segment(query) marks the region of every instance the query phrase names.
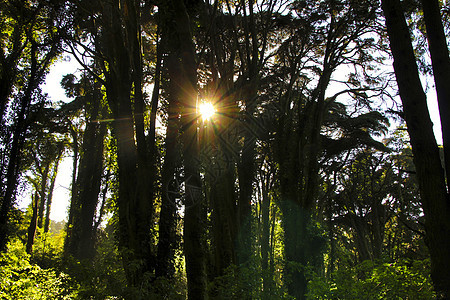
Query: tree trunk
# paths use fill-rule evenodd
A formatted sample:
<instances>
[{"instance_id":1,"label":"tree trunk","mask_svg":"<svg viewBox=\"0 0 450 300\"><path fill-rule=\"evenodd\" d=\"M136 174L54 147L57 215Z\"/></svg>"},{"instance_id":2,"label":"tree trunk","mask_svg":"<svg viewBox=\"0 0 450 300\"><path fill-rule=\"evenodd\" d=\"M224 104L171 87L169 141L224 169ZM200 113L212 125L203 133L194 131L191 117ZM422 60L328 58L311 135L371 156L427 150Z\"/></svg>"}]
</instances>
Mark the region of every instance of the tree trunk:
<instances>
[{"instance_id":1,"label":"tree trunk","mask_svg":"<svg viewBox=\"0 0 450 300\"><path fill-rule=\"evenodd\" d=\"M38 217L38 227L42 229L45 221L44 219L45 211L45 207L47 196L47 185L48 177L50 170L50 161L46 161L45 164L45 168L42 173L41 183L40 192L39 190L41 200L39 204Z\"/></svg>"},{"instance_id":2,"label":"tree trunk","mask_svg":"<svg viewBox=\"0 0 450 300\"><path fill-rule=\"evenodd\" d=\"M277 152L281 176L280 185L281 208L283 216L283 228L285 232L285 255L286 265L284 279L288 288L289 294L299 299L305 299L307 284L305 268L309 264L314 265L319 258L321 244L314 244L315 238L308 227L312 225L312 215L318 188L318 177L319 163L318 156L321 148L320 139L320 130L322 126L325 107L324 99L325 91L330 79L332 70L328 67L326 58L323 72L309 102L305 104L305 112L297 116L286 110L283 117L280 121L280 129ZM295 117L299 118L299 122L295 125ZM304 103L296 103L300 107Z\"/></svg>"},{"instance_id":3,"label":"tree trunk","mask_svg":"<svg viewBox=\"0 0 450 300\"><path fill-rule=\"evenodd\" d=\"M72 191L72 195L71 208L69 214L69 218L70 222L66 237L65 244L66 255L67 253L80 260L93 258L95 252L94 246L95 242L94 220L99 197L104 156L103 152L104 146L104 138L107 130L106 123L95 121L102 118L105 110L100 102L102 96L98 82L94 82L87 91L86 98L86 114L90 116L86 123L87 123L83 136L81 148L81 155L77 171L76 179Z\"/></svg>"},{"instance_id":4,"label":"tree trunk","mask_svg":"<svg viewBox=\"0 0 450 300\"><path fill-rule=\"evenodd\" d=\"M71 196L68 216L68 220L66 226L66 237L64 243L64 256L71 255L76 252L71 248L73 244L69 241L73 234L73 218L76 213L76 211L79 206L76 195L78 194L77 187L78 162L79 154L78 138L78 134L76 130L71 125L70 131L72 138L73 159L72 160L72 169L71 192Z\"/></svg>"},{"instance_id":5,"label":"tree trunk","mask_svg":"<svg viewBox=\"0 0 450 300\"><path fill-rule=\"evenodd\" d=\"M87 124L83 139L82 154L79 165L75 192L77 193L73 198L70 212L71 228L66 237L66 245L67 253L72 255L79 260L83 259L92 258L94 254L95 233L93 230L95 214L99 196L103 166L103 142L106 131L106 123L97 124L93 121L100 116L93 112L92 119Z\"/></svg>"},{"instance_id":6,"label":"tree trunk","mask_svg":"<svg viewBox=\"0 0 450 300\"><path fill-rule=\"evenodd\" d=\"M244 136L244 144L238 167L239 186L238 213L237 252L237 263L242 266L249 267L250 260L253 252L252 249L253 244L252 233L253 229L252 208L253 184L255 173L256 137L252 132L246 130ZM250 119L253 117L253 109L249 109L247 112L246 121L248 126L252 126ZM246 107L250 106L254 106L254 103L247 103ZM255 93L250 96L256 95L256 90Z\"/></svg>"},{"instance_id":7,"label":"tree trunk","mask_svg":"<svg viewBox=\"0 0 450 300\"><path fill-rule=\"evenodd\" d=\"M421 200L425 216L426 242L430 251L431 263L431 275L438 295L442 298L450 297L450 245L450 206L446 190L444 174L436 141L434 137L431 120L428 111L425 94L422 88L409 33L401 5L400 0L382 0L382 5L386 20L386 25L392 53L394 60L393 64L397 80L400 96L402 100L405 120L408 128L417 174L421 196Z\"/></svg>"},{"instance_id":8,"label":"tree trunk","mask_svg":"<svg viewBox=\"0 0 450 300\"><path fill-rule=\"evenodd\" d=\"M53 193L55 185L57 173L58 173L58 168L63 149L61 148L59 153L55 161L54 160L54 165L51 178L50 185L47 197L46 206L46 213L44 225L44 232L48 232L49 231L50 223L50 216Z\"/></svg>"},{"instance_id":9,"label":"tree trunk","mask_svg":"<svg viewBox=\"0 0 450 300\"><path fill-rule=\"evenodd\" d=\"M264 181L262 191L261 215L262 222L261 245L261 266L263 274L263 290L265 295L266 295L264 299L270 299L273 282L273 275L269 267L270 245L270 207L271 201L268 189L267 183Z\"/></svg>"},{"instance_id":10,"label":"tree trunk","mask_svg":"<svg viewBox=\"0 0 450 300\"><path fill-rule=\"evenodd\" d=\"M172 37L169 43L169 52L178 56L177 62L169 66L169 74L171 82L176 85L175 93L181 105L181 121L183 149L185 193L184 238L184 245L188 290L188 299L207 299L206 256L206 245L205 241L206 233L206 212L199 170L198 157L197 115L196 111L197 99L197 69L195 59L195 49L190 29L191 25L185 4L182 0L172 0L167 3L166 10L166 19L169 25L169 33Z\"/></svg>"},{"instance_id":11,"label":"tree trunk","mask_svg":"<svg viewBox=\"0 0 450 300\"><path fill-rule=\"evenodd\" d=\"M361 217L356 215L354 211L348 214L349 219L350 217L350 223L355 232L353 238L355 242L358 255L358 261L361 262L372 259L371 254L369 250L368 239L369 237L367 233L367 224L365 220Z\"/></svg>"},{"instance_id":12,"label":"tree trunk","mask_svg":"<svg viewBox=\"0 0 450 300\"><path fill-rule=\"evenodd\" d=\"M138 116L142 99L140 91L134 90L134 95L138 103L133 103L131 91L134 83L138 90L141 83L141 70L133 70L140 62L140 57L137 57L141 45L136 45L139 41L139 30L138 17L140 7L129 1L123 0L115 0L104 4L103 9L103 25L106 29L104 35L100 36L104 55L108 61L108 68L103 61L103 71L105 75L107 100L114 118L113 124L113 132L117 140L117 155L119 188L118 195L119 235L119 243L129 286L138 287L144 278L143 274L154 272L154 255L152 251L152 239L151 235L152 223L152 210L153 202L152 195L153 183L148 175L151 167L147 159L146 146L142 130L142 116Z\"/></svg>"},{"instance_id":13,"label":"tree trunk","mask_svg":"<svg viewBox=\"0 0 450 300\"><path fill-rule=\"evenodd\" d=\"M185 179L185 205L184 228L184 248L186 263L186 268L188 287L188 299L208 299L207 288L206 257L206 206L204 200L202 189L202 185L199 171L198 156L199 149L197 131L197 118L195 115L195 107L197 92L196 86L197 82L196 72L196 68L193 51L183 53L182 61L184 66L179 66L178 70L185 68L183 79L180 83L180 99L183 99L182 112L182 126L183 130L182 134L184 167ZM188 15L186 14L181 20L177 18L185 29L189 28ZM181 42L186 51L188 47L193 50L192 39ZM178 8L184 7L183 1L177 0ZM178 31L179 38L184 32Z\"/></svg>"},{"instance_id":14,"label":"tree trunk","mask_svg":"<svg viewBox=\"0 0 450 300\"><path fill-rule=\"evenodd\" d=\"M156 277L163 276L171 278L175 272L174 259L175 261L175 250L177 243L177 235L176 231L177 219L177 208L181 186L181 182L178 181L176 172L182 163L180 157L181 153L180 144L178 141L180 124L178 118L180 111L178 100L175 94L176 85L171 80L169 90L168 124L167 124L165 144L166 153L162 170L162 176L161 180L162 188L161 205L159 225L159 238L157 252ZM174 59L173 55L169 55L168 60L168 65L172 64Z\"/></svg>"},{"instance_id":15,"label":"tree trunk","mask_svg":"<svg viewBox=\"0 0 450 300\"><path fill-rule=\"evenodd\" d=\"M375 196L372 202L372 216L371 214L372 222L371 230L372 238L372 247L373 259L377 260L382 257L384 240L385 226L386 223L384 214L385 214L384 208L379 198ZM376 193L374 190L372 193L372 195Z\"/></svg>"},{"instance_id":16,"label":"tree trunk","mask_svg":"<svg viewBox=\"0 0 450 300\"><path fill-rule=\"evenodd\" d=\"M447 183L447 191L450 192L450 60L448 51L447 43L441 18L440 9L438 0L421 0L422 4L429 46L432 62L433 72L437 95L441 125L444 149L444 158Z\"/></svg>"},{"instance_id":17,"label":"tree trunk","mask_svg":"<svg viewBox=\"0 0 450 300\"><path fill-rule=\"evenodd\" d=\"M148 271L154 271L154 255L151 250L151 237L150 232L153 215L153 197L154 191L153 187L156 176L156 168L151 163L155 160L149 157L148 142L145 135L144 112L143 76L142 53L140 6L138 1L132 0L124 0L121 5L123 8L123 16L127 33L125 42L127 46L128 55L131 62L131 80L133 84L133 97L134 103L130 103L134 110L133 114L137 156L137 175L138 199L137 197L135 212L137 216L137 237L144 247L143 252ZM150 153L154 155L157 153Z\"/></svg>"},{"instance_id":18,"label":"tree trunk","mask_svg":"<svg viewBox=\"0 0 450 300\"><path fill-rule=\"evenodd\" d=\"M235 250L237 229L235 224L237 207L236 206L236 197L234 192L235 178L234 170L228 166L217 166L223 161L217 161L216 166L224 169L223 174L212 179L210 191L210 200L212 208L212 226L213 236L212 240L214 257L214 272L213 277L222 276L226 268L236 263L237 259Z\"/></svg>"},{"instance_id":19,"label":"tree trunk","mask_svg":"<svg viewBox=\"0 0 450 300\"><path fill-rule=\"evenodd\" d=\"M36 232L38 215L39 197L39 193L36 192L32 200L32 210L33 212L29 227L28 228L28 233L27 238L26 251L29 255L30 253L31 255L34 242Z\"/></svg>"},{"instance_id":20,"label":"tree trunk","mask_svg":"<svg viewBox=\"0 0 450 300\"><path fill-rule=\"evenodd\" d=\"M306 275L303 268L306 267L308 262L308 235L307 227L310 220L310 212L303 209L295 200L290 200L293 198L284 198L282 206L283 216L283 224L285 235L285 250L284 248L286 264L284 275L284 281L286 282L289 293L297 299L305 299L307 283ZM286 197L286 194L282 195Z\"/></svg>"},{"instance_id":21,"label":"tree trunk","mask_svg":"<svg viewBox=\"0 0 450 300\"><path fill-rule=\"evenodd\" d=\"M32 42L31 53L31 61L30 76L23 96L21 99L21 106L16 120L11 148L9 155L6 182L6 188L1 200L0 215L0 251L6 250L8 235L8 216L14 201L21 159L21 152L25 139L25 134L28 127L27 119L30 105L32 100L32 93L36 87L38 78L37 48L36 44Z\"/></svg>"}]
</instances>

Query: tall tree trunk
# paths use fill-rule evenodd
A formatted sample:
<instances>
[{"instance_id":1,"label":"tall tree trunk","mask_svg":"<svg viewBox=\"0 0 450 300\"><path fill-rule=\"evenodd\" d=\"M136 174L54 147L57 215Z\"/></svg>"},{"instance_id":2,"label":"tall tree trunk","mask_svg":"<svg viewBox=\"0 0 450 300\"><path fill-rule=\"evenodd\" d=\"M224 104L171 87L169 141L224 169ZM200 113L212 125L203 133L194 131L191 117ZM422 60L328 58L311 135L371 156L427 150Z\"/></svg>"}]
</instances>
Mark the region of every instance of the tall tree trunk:
<instances>
[{"instance_id":1,"label":"tall tree trunk","mask_svg":"<svg viewBox=\"0 0 450 300\"><path fill-rule=\"evenodd\" d=\"M332 275L335 270L336 258L336 241L334 229L333 219L331 207L331 198L328 198L327 218L328 236L330 245L329 262L328 267L326 271L327 278L330 279L332 278Z\"/></svg>"},{"instance_id":2,"label":"tall tree trunk","mask_svg":"<svg viewBox=\"0 0 450 300\"><path fill-rule=\"evenodd\" d=\"M447 182L447 191L450 192L450 61L446 38L440 12L439 1L437 0L421 0L422 4L430 53L431 55L433 71L437 95L441 125L444 149L444 157Z\"/></svg>"},{"instance_id":3,"label":"tall tree trunk","mask_svg":"<svg viewBox=\"0 0 450 300\"><path fill-rule=\"evenodd\" d=\"M426 97L421 84L409 33L400 0L382 0L382 6L386 20L386 25L392 53L394 60L393 64L397 80L400 96L402 100L405 120L407 125L414 158L421 196L422 205L425 216L426 242L430 251L431 263L431 275L438 295L442 298L450 297L450 245L450 206L445 183L444 172L442 167L437 144L434 135L426 101Z\"/></svg>"},{"instance_id":4,"label":"tall tree trunk","mask_svg":"<svg viewBox=\"0 0 450 300\"><path fill-rule=\"evenodd\" d=\"M252 207L253 185L255 173L256 137L252 132L246 130L244 136L244 144L238 166L239 188L239 196L237 209L238 213L237 254L237 263L248 268L253 251L252 250L253 223L252 216ZM247 114L245 122L252 126L252 121L249 119L253 118L254 108L248 109L249 106L254 106L254 103L247 103ZM255 102L252 98L249 102ZM250 96L256 96L256 91L255 93Z\"/></svg>"},{"instance_id":5,"label":"tall tree trunk","mask_svg":"<svg viewBox=\"0 0 450 300\"><path fill-rule=\"evenodd\" d=\"M103 20L106 34L100 37L104 54L108 61L108 68L103 61L103 71L105 75L107 100L114 117L113 126L113 132L117 140L117 155L119 188L118 195L119 230L119 243L129 286L138 287L144 278L143 274L154 272L154 255L152 251L152 239L151 235L152 223L152 192L153 182L149 182L148 172L151 167L147 160L146 145L145 137L142 130L142 114L140 116L142 96L138 90L141 83L141 70L133 70L139 64L141 57L137 57L141 45L136 45L139 41L139 12L140 6L126 0L115 0L104 4L103 9ZM135 83L134 97L137 103L133 103L131 90Z\"/></svg>"},{"instance_id":6,"label":"tall tree trunk","mask_svg":"<svg viewBox=\"0 0 450 300\"><path fill-rule=\"evenodd\" d=\"M50 166L51 162L49 161L45 161L45 167L42 173L40 192L40 198L41 200L39 204L38 219L38 226L39 228L43 228L43 227L45 220L44 221L45 213L45 207L47 196L47 186L48 178L50 170Z\"/></svg>"},{"instance_id":7,"label":"tall tree trunk","mask_svg":"<svg viewBox=\"0 0 450 300\"><path fill-rule=\"evenodd\" d=\"M88 144L91 150L86 149L84 156L85 162L80 162L80 172L83 167L85 174L79 174L78 179L80 183L78 189L81 205L79 220L80 224L79 241L77 248L76 257L81 259L94 257L95 251L95 240L96 234L94 224L97 206L98 205L103 168L104 154L104 138L107 130L105 122L98 124L93 124L94 128L94 136L90 137L92 140Z\"/></svg>"},{"instance_id":8,"label":"tall tree trunk","mask_svg":"<svg viewBox=\"0 0 450 300\"><path fill-rule=\"evenodd\" d=\"M176 176L176 169L180 167L181 161L180 157L181 153L180 144L178 141L179 135L179 122L178 118L180 111L178 100L175 94L176 85L171 80L169 90L168 124L167 124L165 144L166 153L162 170L162 189L161 205L159 225L159 238L157 252L156 276L172 277L175 271L174 261L175 259L175 250L177 242L177 235L176 231L177 219L177 200L181 187ZM172 64L174 59L173 54L168 57L168 65Z\"/></svg>"},{"instance_id":9,"label":"tall tree trunk","mask_svg":"<svg viewBox=\"0 0 450 300\"><path fill-rule=\"evenodd\" d=\"M156 268L155 273L156 277L164 276L171 279L175 272L175 251L178 242L177 229L177 208L179 195L181 186L176 174L178 169L181 165L181 150L179 141L180 129L180 123L178 117L180 113L180 104L176 94L176 84L171 80L168 84L169 96L168 103L168 117L165 141L165 155L161 178L162 192L159 225L159 238L157 248ZM160 28L165 28L164 23L158 25L158 36L160 36L160 40L157 45L157 57L155 73L155 81L151 104L151 108L149 140L153 147L151 151L153 157L156 157L156 145L155 141L156 129L156 121L162 64L162 58L163 54L166 49L166 42L169 38L168 31L163 29L160 35ZM173 54L169 54L166 61L166 67L176 63L176 59Z\"/></svg>"},{"instance_id":10,"label":"tall tree trunk","mask_svg":"<svg viewBox=\"0 0 450 300\"><path fill-rule=\"evenodd\" d=\"M366 227L367 225L365 220L361 217L357 215L352 211L348 216L350 219L350 223L355 231L355 233L353 237L355 241L358 257L359 262L363 262L372 258L369 249L367 228Z\"/></svg>"},{"instance_id":11,"label":"tall tree trunk","mask_svg":"<svg viewBox=\"0 0 450 300\"><path fill-rule=\"evenodd\" d=\"M372 236L372 247L373 259L377 260L381 258L383 252L383 248L385 228L385 219L384 215L385 213L384 208L379 198L375 196L372 202L372 210L373 212L371 216L372 220L371 232ZM372 195L377 192L373 191Z\"/></svg>"},{"instance_id":12,"label":"tall tree trunk","mask_svg":"<svg viewBox=\"0 0 450 300\"><path fill-rule=\"evenodd\" d=\"M210 57L210 63L212 67L212 80L208 88L212 99L218 99L214 105L217 112L223 112L215 115L200 131L201 159L206 169L207 175L205 179L209 188L208 195L212 210L211 215L212 227L211 242L213 271L209 275L214 278L224 275L227 268L238 263L237 258L238 209L237 205L238 195L235 191L236 177L236 164L239 152L238 137L238 108L236 103L233 82L235 51L231 50L230 56L225 60L223 51L225 47L221 43L216 27L212 26L211 30L212 48L214 55ZM211 19L214 23L214 16L217 5L216 1ZM210 295L215 298L215 289Z\"/></svg>"},{"instance_id":13,"label":"tall tree trunk","mask_svg":"<svg viewBox=\"0 0 450 300\"><path fill-rule=\"evenodd\" d=\"M226 166L219 166L223 161L217 161L216 166L225 170L221 175L211 179L210 198L212 209L212 239L214 258L214 272L213 277L222 276L226 268L237 262L236 251L235 252L237 231L236 220L236 213L237 209L236 205L235 186L235 174L232 168L233 164Z\"/></svg>"},{"instance_id":14,"label":"tall tree trunk","mask_svg":"<svg viewBox=\"0 0 450 300\"><path fill-rule=\"evenodd\" d=\"M178 56L177 63L169 65L169 73L170 79L176 86L175 93L181 104L181 121L185 183L184 245L188 290L188 299L207 299L206 256L206 213L198 162L197 117L196 109L197 101L197 66L195 60L195 49L192 36L189 16L183 0L172 0L167 3L166 18L170 25L169 33L172 37L168 51Z\"/></svg>"},{"instance_id":15,"label":"tall tree trunk","mask_svg":"<svg viewBox=\"0 0 450 300\"><path fill-rule=\"evenodd\" d=\"M253 185L255 173L256 141L257 137L253 131L258 124L255 124L254 115L257 104L257 94L260 83L260 72L262 68L261 62L263 58L260 57L259 48L265 46L263 40L268 37L264 36L258 39L255 17L254 15L255 5L255 0L248 0L248 16L247 13L247 4L243 2L243 23L245 38L246 58L241 57L243 64L246 68L242 71L247 75L248 86L244 86L242 95L245 102L245 115L244 122L247 128L244 132L244 144L238 167L239 188L238 211L238 231L237 250L238 264L245 266L249 264L253 252L252 245L252 228L253 224L252 215L252 205Z\"/></svg>"},{"instance_id":16,"label":"tall tree trunk","mask_svg":"<svg viewBox=\"0 0 450 300\"><path fill-rule=\"evenodd\" d=\"M94 220L99 197L104 156L103 152L104 146L104 139L107 128L105 122L96 122L106 114L100 100L102 96L98 82L93 82L88 88L86 95L86 114L90 116L87 123L83 136L79 165L74 167L78 171L74 185L72 189L72 198L69 216L70 224L69 224L65 241L65 252L79 260L92 258L95 253L94 245L95 239Z\"/></svg>"},{"instance_id":17,"label":"tall tree trunk","mask_svg":"<svg viewBox=\"0 0 450 300\"><path fill-rule=\"evenodd\" d=\"M315 237L308 227L312 226L312 216L318 189L319 154L321 149L320 138L320 130L322 126L325 109L325 91L329 83L332 71L328 64L328 58L325 57L323 71L318 83L308 103L295 103L300 107L304 104L302 115L296 116L300 119L296 125L295 116L291 111L283 111L284 115L280 122L280 129L277 154L280 167L280 187L281 207L283 219L282 225L285 232L284 240L285 244L285 257L286 265L284 279L288 288L289 294L299 299L305 299L307 281L304 267L309 264L314 265L320 257L320 243L316 243ZM327 46L326 54L329 51ZM287 99L290 103L291 99Z\"/></svg>"},{"instance_id":18,"label":"tall tree trunk","mask_svg":"<svg viewBox=\"0 0 450 300\"><path fill-rule=\"evenodd\" d=\"M44 225L44 232L48 232L49 231L50 223L51 203L52 204L53 195L56 179L57 174L58 172L58 168L63 149L62 148L58 150L60 151L60 152L54 162L54 168L53 166L52 176L50 181L50 185L47 197L46 206L46 213Z\"/></svg>"},{"instance_id":19,"label":"tall tree trunk","mask_svg":"<svg viewBox=\"0 0 450 300\"><path fill-rule=\"evenodd\" d=\"M211 214L212 228L211 227L212 235L211 247L213 255L213 263L214 269L211 274L211 278L215 278L224 275L226 269L230 266L238 263L237 258L237 248L238 220L237 193L235 192L236 176L236 162L238 145L237 142L236 121L237 117L233 112L238 111L235 108L234 97L222 96L217 104L215 104L217 111L226 111L228 115L224 115L218 114L201 129L200 143L201 147L201 159L206 171L205 181L207 186L209 187L208 196L212 210ZM216 291L211 291L211 296L214 297ZM213 85L217 86L216 81Z\"/></svg>"},{"instance_id":20,"label":"tall tree trunk","mask_svg":"<svg viewBox=\"0 0 450 300\"><path fill-rule=\"evenodd\" d=\"M183 53L183 58L181 61L184 66L177 69L185 69L183 79L180 83L180 99L183 99L182 112L182 117L181 121L183 130L182 134L185 180L185 205L184 228L184 246L188 287L188 299L207 299L206 248L206 206L204 200L198 162L198 157L199 149L197 131L196 103L197 93L197 81L196 66L194 57L192 37L188 40L182 41L184 50L192 49L191 51ZM188 30L189 25L187 12L181 20L177 18ZM185 6L181 0L176 0L179 9ZM178 30L179 38L185 32Z\"/></svg>"},{"instance_id":21,"label":"tall tree trunk","mask_svg":"<svg viewBox=\"0 0 450 300\"><path fill-rule=\"evenodd\" d=\"M14 202L21 160L21 151L25 140L25 136L29 123L27 119L29 116L29 109L32 99L32 93L37 86L40 73L38 69L37 52L37 45L33 41L31 48L31 61L30 74L24 94L21 99L21 103L20 110L17 117L13 134L12 144L10 149L7 171L6 184L6 188L1 200L0 215L0 251L6 250L6 248L8 237L8 219L10 210Z\"/></svg>"},{"instance_id":22,"label":"tall tree trunk","mask_svg":"<svg viewBox=\"0 0 450 300\"><path fill-rule=\"evenodd\" d=\"M70 213L71 229L67 234L65 243L66 245L67 254L73 255L76 259L85 259L93 257L94 253L95 232L94 231L94 219L100 191L101 179L103 168L103 143L106 132L106 123L99 124L93 121L99 117L98 110L99 103L93 105L98 108L91 112L91 119L88 123L83 137L82 154L79 165L76 186L72 200Z\"/></svg>"},{"instance_id":23,"label":"tall tree trunk","mask_svg":"<svg viewBox=\"0 0 450 300\"><path fill-rule=\"evenodd\" d=\"M64 256L73 255L74 251L71 247L71 243L69 241L73 234L73 218L76 213L77 208L79 206L76 195L78 194L76 181L77 183L78 165L79 156L78 133L72 124L70 131L72 138L72 148L73 150L72 167L71 194L69 210L68 216L68 220L66 226L66 237L64 243Z\"/></svg>"},{"instance_id":24,"label":"tall tree trunk","mask_svg":"<svg viewBox=\"0 0 450 300\"><path fill-rule=\"evenodd\" d=\"M270 205L271 201L268 189L266 182L263 182L262 192L261 215L262 222L261 245L261 266L263 273L263 290L266 295L264 299L270 299L270 294L273 284L273 275L270 271L269 267L270 245Z\"/></svg>"},{"instance_id":25,"label":"tall tree trunk","mask_svg":"<svg viewBox=\"0 0 450 300\"><path fill-rule=\"evenodd\" d=\"M154 254L150 253L151 245L150 227L153 222L153 188L156 175L156 168L151 163L155 160L149 156L148 142L145 135L144 112L143 75L142 52L141 24L140 7L139 2L132 0L124 0L122 3L124 20L127 31L126 40L128 53L132 68L131 79L133 83L133 98L134 102L132 105L134 109L133 113L137 155L137 184L139 191L139 197L136 202L136 212L138 220L137 225L137 236L140 241L144 242L146 250L144 251L150 256L146 259L145 263L149 269L154 269ZM157 154L152 152L153 155Z\"/></svg>"},{"instance_id":26,"label":"tall tree trunk","mask_svg":"<svg viewBox=\"0 0 450 300\"><path fill-rule=\"evenodd\" d=\"M34 242L36 232L38 215L39 197L39 193L36 191L32 200L32 217L30 221L30 224L28 228L27 242L26 247L26 252L31 255Z\"/></svg>"}]
</instances>

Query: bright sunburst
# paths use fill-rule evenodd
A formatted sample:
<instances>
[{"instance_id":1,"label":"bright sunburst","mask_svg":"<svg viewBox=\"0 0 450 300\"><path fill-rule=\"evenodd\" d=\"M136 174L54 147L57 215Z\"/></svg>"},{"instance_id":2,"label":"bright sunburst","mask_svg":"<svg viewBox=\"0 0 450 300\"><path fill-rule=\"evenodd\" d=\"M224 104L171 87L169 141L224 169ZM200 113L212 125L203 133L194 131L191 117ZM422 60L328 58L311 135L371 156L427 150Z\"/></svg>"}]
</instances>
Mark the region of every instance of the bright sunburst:
<instances>
[{"instance_id":1,"label":"bright sunburst","mask_svg":"<svg viewBox=\"0 0 450 300\"><path fill-rule=\"evenodd\" d=\"M202 117L203 121L209 120L215 114L215 110L213 104L208 102L204 102L200 104L199 108L199 112Z\"/></svg>"}]
</instances>

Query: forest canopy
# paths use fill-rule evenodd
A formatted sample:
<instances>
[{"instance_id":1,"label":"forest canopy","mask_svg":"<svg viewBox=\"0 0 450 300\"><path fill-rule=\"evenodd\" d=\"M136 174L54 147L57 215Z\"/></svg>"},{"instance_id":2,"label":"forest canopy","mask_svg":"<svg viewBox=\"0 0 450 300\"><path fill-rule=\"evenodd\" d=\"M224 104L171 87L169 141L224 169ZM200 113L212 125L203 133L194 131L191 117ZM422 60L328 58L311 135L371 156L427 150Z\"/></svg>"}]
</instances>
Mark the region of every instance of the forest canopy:
<instances>
[{"instance_id":1,"label":"forest canopy","mask_svg":"<svg viewBox=\"0 0 450 300\"><path fill-rule=\"evenodd\" d=\"M446 36L449 31L448 2L435 0L75 0L0 0L0 299L440 299L450 298L450 106L450 61ZM41 90L50 70L68 58L80 68L59 78L68 100L52 98ZM70 201L65 222L54 222L50 217L54 196L56 177L70 176ZM437 95L443 141L436 141L427 100L432 93ZM26 190L30 205L21 211L18 202ZM71 170L60 167L70 160Z\"/></svg>"}]
</instances>

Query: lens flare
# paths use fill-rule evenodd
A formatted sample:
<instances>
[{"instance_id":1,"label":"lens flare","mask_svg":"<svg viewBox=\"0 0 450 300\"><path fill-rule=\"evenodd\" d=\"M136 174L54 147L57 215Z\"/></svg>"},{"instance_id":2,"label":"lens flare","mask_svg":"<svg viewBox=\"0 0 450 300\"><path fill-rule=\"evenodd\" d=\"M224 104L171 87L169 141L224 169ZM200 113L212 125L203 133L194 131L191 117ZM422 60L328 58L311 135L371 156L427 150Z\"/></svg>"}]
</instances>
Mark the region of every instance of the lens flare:
<instances>
[{"instance_id":1,"label":"lens flare","mask_svg":"<svg viewBox=\"0 0 450 300\"><path fill-rule=\"evenodd\" d=\"M208 102L204 102L200 104L199 108L199 112L202 117L203 121L206 121L211 119L215 113L215 110L213 104Z\"/></svg>"}]
</instances>

